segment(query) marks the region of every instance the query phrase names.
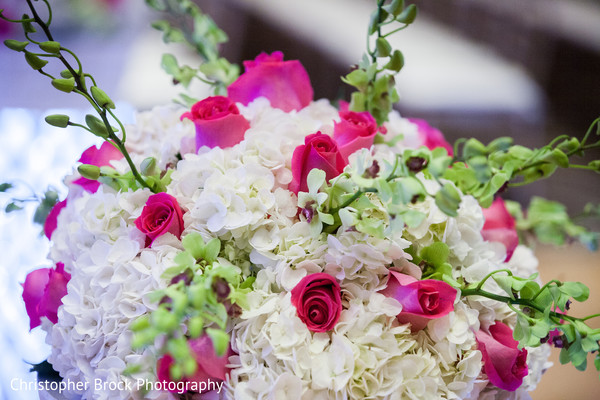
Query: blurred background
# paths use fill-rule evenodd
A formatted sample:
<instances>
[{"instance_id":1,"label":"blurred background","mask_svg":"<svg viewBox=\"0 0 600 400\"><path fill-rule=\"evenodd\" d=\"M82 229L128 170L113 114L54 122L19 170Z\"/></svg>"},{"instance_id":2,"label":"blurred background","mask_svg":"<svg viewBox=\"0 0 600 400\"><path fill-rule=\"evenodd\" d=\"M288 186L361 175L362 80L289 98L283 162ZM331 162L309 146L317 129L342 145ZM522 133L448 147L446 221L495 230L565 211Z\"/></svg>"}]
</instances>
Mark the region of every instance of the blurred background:
<instances>
[{"instance_id":1,"label":"blurred background","mask_svg":"<svg viewBox=\"0 0 600 400\"><path fill-rule=\"evenodd\" d=\"M475 137L485 142L499 136L513 136L518 144L542 146L561 133L583 137L590 123L600 115L600 0L416 0L420 13L414 25L394 36L393 45L404 52L406 64L396 83L401 99L396 107L403 116L424 118L444 132L449 141L462 137ZM262 51L282 50L287 59L300 59L310 74L316 98L349 98L350 91L340 80L361 57L365 44L365 31L375 0L195 0L230 35L230 42L223 46L223 54L234 63L253 58ZM51 0L55 11L53 26L55 38L80 56L86 70L94 75L102 88L118 102L117 113L126 121L132 121L133 111L172 101L179 91L160 67L161 54L169 51L191 66L198 60L183 47L162 45L159 33L152 30L149 23L159 17L138 0ZM62 112L80 121L88 111L85 102L77 96L60 93L52 88L47 79L29 69L22 55L0 47L0 182L18 182L15 197L43 192L49 184L65 195L60 179L72 169L83 150L99 141L79 130L49 128L42 119L45 115ZM37 399L36 393L16 393L9 388L12 378L32 380L26 362L36 363L45 359L49 351L39 327L30 333L19 284L31 270L46 266L47 240L39 235L41 227L31 225L32 207L20 213L0 214L0 380L0 399ZM579 315L600 312L600 256L574 245L559 249L537 248L542 279L580 280L589 285L593 296L584 306L574 309ZM600 201L600 177L594 173L558 171L550 181L507 192L507 196L526 204L533 194L566 203L571 214L578 214L586 203ZM556 365L544 376L539 388L531 395L535 399L597 399L600 383L592 364L585 373ZM19 17L24 9L13 0L0 0L0 5L10 17ZM22 39L22 32L11 25L0 23L0 38ZM0 194L0 206L4 206L9 198ZM198 88L197 98L203 96L205 88Z\"/></svg>"}]
</instances>

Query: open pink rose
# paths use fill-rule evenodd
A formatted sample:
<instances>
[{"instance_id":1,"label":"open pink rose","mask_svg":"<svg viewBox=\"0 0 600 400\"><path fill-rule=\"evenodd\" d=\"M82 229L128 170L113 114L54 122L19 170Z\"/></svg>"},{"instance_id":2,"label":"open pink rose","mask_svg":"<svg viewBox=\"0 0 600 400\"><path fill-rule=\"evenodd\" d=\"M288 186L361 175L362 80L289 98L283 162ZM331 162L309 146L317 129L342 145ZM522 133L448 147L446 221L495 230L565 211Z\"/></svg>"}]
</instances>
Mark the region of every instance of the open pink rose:
<instances>
[{"instance_id":1,"label":"open pink rose","mask_svg":"<svg viewBox=\"0 0 600 400\"><path fill-rule=\"evenodd\" d=\"M228 98L223 96L213 96L200 101L193 105L190 112L184 113L181 117L182 120L186 118L190 119L195 125L196 129L196 151L202 146L226 148L231 147L242 141L246 131L250 126L249 122L241 115L238 108L235 103Z\"/></svg>"},{"instance_id":2,"label":"open pink rose","mask_svg":"<svg viewBox=\"0 0 600 400\"><path fill-rule=\"evenodd\" d=\"M344 160L335 141L327 135L318 132L305 137L305 144L297 147L294 151L291 162L292 176L292 180L289 185L289 190L297 194L300 191L308 191L307 180L308 172L315 168L321 169L325 172L327 181L339 175L347 164Z\"/></svg>"},{"instance_id":3,"label":"open pink rose","mask_svg":"<svg viewBox=\"0 0 600 400\"><path fill-rule=\"evenodd\" d=\"M50 240L53 233L57 226L57 220L58 216L67 203L66 199L57 203L56 203L48 215L44 224L44 232L47 238Z\"/></svg>"},{"instance_id":4,"label":"open pink rose","mask_svg":"<svg viewBox=\"0 0 600 400\"><path fill-rule=\"evenodd\" d=\"M435 128L429 125L427 121L420 119L414 119L410 118L409 121L414 124L418 126L418 133L424 146L431 150L438 147L442 147L446 149L449 155L452 156L453 154L453 149L451 145L447 142L442 132Z\"/></svg>"},{"instance_id":5,"label":"open pink rose","mask_svg":"<svg viewBox=\"0 0 600 400\"><path fill-rule=\"evenodd\" d=\"M147 235L149 242L147 245L151 244L156 238L166 233L171 233L179 239L184 228L183 213L176 199L171 195L164 193L158 193L150 196L147 201L140 216L135 221L136 227L142 232Z\"/></svg>"},{"instance_id":6,"label":"open pink rose","mask_svg":"<svg viewBox=\"0 0 600 400\"><path fill-rule=\"evenodd\" d=\"M489 332L480 330L475 334L478 347L482 354L484 364L483 369L490 382L501 389L509 391L514 391L521 386L524 377L528 374L527 359L527 350L523 349L519 350L517 341L513 339L513 332L509 327L497 320L495 324L489 327Z\"/></svg>"},{"instance_id":7,"label":"open pink rose","mask_svg":"<svg viewBox=\"0 0 600 400\"><path fill-rule=\"evenodd\" d=\"M389 270L389 279L386 288L380 292L384 295L395 299L402 304L402 312L398 314L397 319L400 323L411 323L411 331L415 332L423 329L431 319L435 319L444 316L453 311L457 290L446 283L438 280L418 280L411 276L393 270Z\"/></svg>"},{"instance_id":8,"label":"open pink rose","mask_svg":"<svg viewBox=\"0 0 600 400\"><path fill-rule=\"evenodd\" d=\"M340 111L340 121L335 123L333 137L337 144L344 159L347 160L349 155L362 148L368 148L372 145L378 130L376 121L368 111L361 112L347 111Z\"/></svg>"},{"instance_id":9,"label":"open pink rose","mask_svg":"<svg viewBox=\"0 0 600 400\"><path fill-rule=\"evenodd\" d=\"M46 317L53 323L58 323L57 310L62 303L62 299L67 293L67 284L70 279L70 274L64 272L64 263L57 263L55 269L51 268L45 268L36 270L28 274L23 285L23 299L25 303L27 313L30 319L30 330L41 324L41 317Z\"/></svg>"},{"instance_id":10,"label":"open pink rose","mask_svg":"<svg viewBox=\"0 0 600 400\"><path fill-rule=\"evenodd\" d=\"M106 140L99 148L92 146L85 150L78 161L84 164L94 165L100 167L110 165L110 161L114 160L118 160L124 157L122 153L113 145ZM94 194L98 189L100 185L100 182L96 180L92 180L82 177L72 183L82 186L87 191Z\"/></svg>"},{"instance_id":11,"label":"open pink rose","mask_svg":"<svg viewBox=\"0 0 600 400\"><path fill-rule=\"evenodd\" d=\"M224 355L219 357L216 353L212 341L209 336L205 334L199 338L190 340L189 344L193 352L193 355L197 363L197 368L196 373L192 376L183 378L181 382L203 382L205 383L225 380L230 371L227 366L229 363L229 357L235 354L230 346ZM159 382L174 382L171 377L169 369L174 364L175 360L170 354L166 354L157 362L157 377ZM207 385L197 385L201 387Z\"/></svg>"},{"instance_id":12,"label":"open pink rose","mask_svg":"<svg viewBox=\"0 0 600 400\"><path fill-rule=\"evenodd\" d=\"M518 235L515 226L515 221L506 208L504 201L501 198L497 197L489 208L483 209L483 213L485 220L481 233L484 239L491 242L498 242L503 244L506 249L506 257L505 261L509 261L518 245L519 241Z\"/></svg>"},{"instance_id":13,"label":"open pink rose","mask_svg":"<svg viewBox=\"0 0 600 400\"><path fill-rule=\"evenodd\" d=\"M258 97L266 97L270 102L271 106L287 112L294 110L299 110L307 106L313 100L313 91L308 74L300 62L296 60L283 61L283 52L276 51L269 55L261 52L254 61L244 61L245 72L228 87L228 96L234 101L246 105Z\"/></svg>"},{"instance_id":14,"label":"open pink rose","mask_svg":"<svg viewBox=\"0 0 600 400\"><path fill-rule=\"evenodd\" d=\"M291 301L297 310L297 315L306 325L308 329L314 332L326 332L332 330L338 321L340 317L342 309L341 296L341 290L339 285L335 278L326 273L315 273L306 276L291 290Z\"/></svg>"}]
</instances>

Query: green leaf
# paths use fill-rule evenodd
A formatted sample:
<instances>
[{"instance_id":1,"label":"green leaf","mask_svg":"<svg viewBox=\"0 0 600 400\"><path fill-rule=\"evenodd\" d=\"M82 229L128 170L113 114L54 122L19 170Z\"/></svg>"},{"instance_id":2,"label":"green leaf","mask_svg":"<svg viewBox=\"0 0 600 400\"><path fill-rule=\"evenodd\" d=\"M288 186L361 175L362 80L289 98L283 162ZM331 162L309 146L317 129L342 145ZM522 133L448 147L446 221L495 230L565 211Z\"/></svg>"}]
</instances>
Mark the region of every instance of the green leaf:
<instances>
[{"instance_id":1,"label":"green leaf","mask_svg":"<svg viewBox=\"0 0 600 400\"><path fill-rule=\"evenodd\" d=\"M35 70L39 70L43 68L48 62L47 60L44 60L32 53L25 51L25 57L28 64Z\"/></svg>"},{"instance_id":2,"label":"green leaf","mask_svg":"<svg viewBox=\"0 0 600 400\"><path fill-rule=\"evenodd\" d=\"M67 115L61 114L52 114L54 115L49 115L45 117L45 120L49 125L61 128L65 128L69 125L70 119L71 118Z\"/></svg>"},{"instance_id":3,"label":"green leaf","mask_svg":"<svg viewBox=\"0 0 600 400\"><path fill-rule=\"evenodd\" d=\"M206 245L204 249L204 253L205 253L204 257L208 263L210 263L215 262L220 251L221 245L221 241L217 238L212 238Z\"/></svg>"},{"instance_id":4,"label":"green leaf","mask_svg":"<svg viewBox=\"0 0 600 400\"><path fill-rule=\"evenodd\" d=\"M57 78L51 81L52 86L53 86L57 89L66 93L68 93L72 92L75 86L75 83L74 78L63 79Z\"/></svg>"},{"instance_id":5,"label":"green leaf","mask_svg":"<svg viewBox=\"0 0 600 400\"><path fill-rule=\"evenodd\" d=\"M22 210L23 208L24 207L20 206L13 202L10 203L5 206L5 212L8 213L10 213L16 211Z\"/></svg>"},{"instance_id":6,"label":"green leaf","mask_svg":"<svg viewBox=\"0 0 600 400\"><path fill-rule=\"evenodd\" d=\"M26 41L20 41L9 39L8 39L4 41L5 46L12 50L19 52L23 51L30 42Z\"/></svg>"},{"instance_id":7,"label":"green leaf","mask_svg":"<svg viewBox=\"0 0 600 400\"><path fill-rule=\"evenodd\" d=\"M457 210L458 210L461 201L460 196L458 192L453 185L446 183L436 194L435 198L435 202L439 209L446 214L452 217L458 216Z\"/></svg>"},{"instance_id":8,"label":"green leaf","mask_svg":"<svg viewBox=\"0 0 600 400\"><path fill-rule=\"evenodd\" d=\"M14 187L12 184L8 183L4 183L0 184L0 193L5 192L9 190Z\"/></svg>"},{"instance_id":9,"label":"green leaf","mask_svg":"<svg viewBox=\"0 0 600 400\"><path fill-rule=\"evenodd\" d=\"M109 133L107 129L105 124L98 118L90 114L86 114L85 120L87 125L94 135L98 136L105 139L109 137Z\"/></svg>"},{"instance_id":10,"label":"green leaf","mask_svg":"<svg viewBox=\"0 0 600 400\"><path fill-rule=\"evenodd\" d=\"M44 52L55 54L60 52L61 48L61 46L59 42L53 41L47 41L40 43L39 46Z\"/></svg>"},{"instance_id":11,"label":"green leaf","mask_svg":"<svg viewBox=\"0 0 600 400\"><path fill-rule=\"evenodd\" d=\"M203 259L205 256L205 243L202 237L198 232L192 232L183 237L182 243L187 252L191 255L194 260Z\"/></svg>"}]
</instances>

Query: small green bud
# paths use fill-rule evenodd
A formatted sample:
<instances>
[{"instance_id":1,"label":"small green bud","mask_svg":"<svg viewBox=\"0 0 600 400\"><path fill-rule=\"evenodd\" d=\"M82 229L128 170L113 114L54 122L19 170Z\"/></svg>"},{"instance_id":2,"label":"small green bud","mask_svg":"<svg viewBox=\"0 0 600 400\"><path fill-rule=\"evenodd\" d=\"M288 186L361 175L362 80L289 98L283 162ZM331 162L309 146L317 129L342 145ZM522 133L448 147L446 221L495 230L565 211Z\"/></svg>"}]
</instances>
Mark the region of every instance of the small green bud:
<instances>
[{"instance_id":1,"label":"small green bud","mask_svg":"<svg viewBox=\"0 0 600 400\"><path fill-rule=\"evenodd\" d=\"M141 162L140 169L142 174L148 176L155 175L156 173L156 158L152 157L148 157Z\"/></svg>"},{"instance_id":2,"label":"small green bud","mask_svg":"<svg viewBox=\"0 0 600 400\"><path fill-rule=\"evenodd\" d=\"M132 322L129 326L131 330L135 332L143 330L150 327L150 322L148 317L146 316L142 316Z\"/></svg>"},{"instance_id":3,"label":"small green bud","mask_svg":"<svg viewBox=\"0 0 600 400\"><path fill-rule=\"evenodd\" d=\"M390 55L392 50L392 48L388 41L384 38L380 37L376 39L376 43L377 57L386 57Z\"/></svg>"},{"instance_id":4,"label":"small green bud","mask_svg":"<svg viewBox=\"0 0 600 400\"><path fill-rule=\"evenodd\" d=\"M392 55L389 62L384 66L387 69L393 71L398 72L403 68L404 64L404 60L403 53L399 50L395 50Z\"/></svg>"},{"instance_id":5,"label":"small green bud","mask_svg":"<svg viewBox=\"0 0 600 400\"><path fill-rule=\"evenodd\" d=\"M73 77L73 76L70 70L66 69L60 72L61 77L67 79Z\"/></svg>"},{"instance_id":6,"label":"small green bud","mask_svg":"<svg viewBox=\"0 0 600 400\"><path fill-rule=\"evenodd\" d=\"M108 138L109 133L104 123L98 118L92 115L88 114L85 119L87 125L94 135L104 138Z\"/></svg>"},{"instance_id":7,"label":"small green bud","mask_svg":"<svg viewBox=\"0 0 600 400\"><path fill-rule=\"evenodd\" d=\"M404 7L404 0L394 0L388 5L383 7L383 9L394 16L395 16L399 15L402 11Z\"/></svg>"},{"instance_id":8,"label":"small green bud","mask_svg":"<svg viewBox=\"0 0 600 400\"><path fill-rule=\"evenodd\" d=\"M593 160L595 161L591 161L588 165L589 167L593 168L595 172L599 172L600 174L600 160Z\"/></svg>"},{"instance_id":9,"label":"small green bud","mask_svg":"<svg viewBox=\"0 0 600 400\"><path fill-rule=\"evenodd\" d=\"M12 50L20 52L24 50L29 43L28 41L20 41L9 39L8 39L4 41L5 46Z\"/></svg>"},{"instance_id":10,"label":"small green bud","mask_svg":"<svg viewBox=\"0 0 600 400\"><path fill-rule=\"evenodd\" d=\"M204 321L202 317L198 316L197 316L190 318L188 325L189 333L192 338L198 338L202 334L204 325Z\"/></svg>"},{"instance_id":11,"label":"small green bud","mask_svg":"<svg viewBox=\"0 0 600 400\"><path fill-rule=\"evenodd\" d=\"M160 331L165 332L169 332L176 328L180 324L176 316L163 308L158 308L152 315L152 321L154 326Z\"/></svg>"},{"instance_id":12,"label":"small green bud","mask_svg":"<svg viewBox=\"0 0 600 400\"><path fill-rule=\"evenodd\" d=\"M405 8L403 12L399 14L396 18L397 21L406 24L411 24L416 19L417 15L417 8L414 4L410 4L407 8Z\"/></svg>"},{"instance_id":13,"label":"small green bud","mask_svg":"<svg viewBox=\"0 0 600 400\"><path fill-rule=\"evenodd\" d=\"M207 328L206 332L211 339L212 340L215 351L218 356L223 356L227 350L229 343L230 338L228 334L222 330L215 329L211 328Z\"/></svg>"},{"instance_id":14,"label":"small green bud","mask_svg":"<svg viewBox=\"0 0 600 400\"><path fill-rule=\"evenodd\" d=\"M22 22L23 30L24 28L25 33L33 33L37 32L30 21L31 18L26 14L23 14L22 19L25 22Z\"/></svg>"},{"instance_id":15,"label":"small green bud","mask_svg":"<svg viewBox=\"0 0 600 400\"><path fill-rule=\"evenodd\" d=\"M47 60L44 60L37 56L31 53L26 51L25 53L25 57L28 64L35 70L39 70L43 68L48 62Z\"/></svg>"},{"instance_id":16,"label":"small green bud","mask_svg":"<svg viewBox=\"0 0 600 400\"><path fill-rule=\"evenodd\" d=\"M96 86L92 86L91 88L91 92L92 96L97 103L102 107L104 108L113 109L115 108L115 104L105 92Z\"/></svg>"},{"instance_id":17,"label":"small green bud","mask_svg":"<svg viewBox=\"0 0 600 400\"><path fill-rule=\"evenodd\" d=\"M72 92L75 86L75 83L74 78L62 79L57 78L52 80L51 83L55 88L66 93L68 93Z\"/></svg>"},{"instance_id":18,"label":"small green bud","mask_svg":"<svg viewBox=\"0 0 600 400\"><path fill-rule=\"evenodd\" d=\"M68 126L70 121L70 117L67 115L59 114L55 114L53 115L49 115L45 117L45 121L50 125L61 128L64 128Z\"/></svg>"},{"instance_id":19,"label":"small green bud","mask_svg":"<svg viewBox=\"0 0 600 400\"><path fill-rule=\"evenodd\" d=\"M197 361L193 358L187 358L184 362L183 367L184 375L187 376L192 376L196 373L198 365Z\"/></svg>"},{"instance_id":20,"label":"small green bud","mask_svg":"<svg viewBox=\"0 0 600 400\"><path fill-rule=\"evenodd\" d=\"M61 47L60 43L55 41L47 41L39 44L39 47L44 51L48 53L56 54L60 51Z\"/></svg>"},{"instance_id":21,"label":"small green bud","mask_svg":"<svg viewBox=\"0 0 600 400\"><path fill-rule=\"evenodd\" d=\"M82 177L92 180L96 180L101 176L100 167L94 165L86 164L82 164L77 168Z\"/></svg>"}]
</instances>

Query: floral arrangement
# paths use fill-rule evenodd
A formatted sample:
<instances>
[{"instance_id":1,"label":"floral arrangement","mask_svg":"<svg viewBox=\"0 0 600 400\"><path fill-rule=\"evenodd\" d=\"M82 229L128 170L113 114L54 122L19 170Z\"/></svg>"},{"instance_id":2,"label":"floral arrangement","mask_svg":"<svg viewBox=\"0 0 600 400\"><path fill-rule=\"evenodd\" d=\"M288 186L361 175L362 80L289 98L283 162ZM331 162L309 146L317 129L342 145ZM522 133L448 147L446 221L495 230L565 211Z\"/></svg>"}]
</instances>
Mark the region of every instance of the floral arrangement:
<instances>
[{"instance_id":1,"label":"floral arrangement","mask_svg":"<svg viewBox=\"0 0 600 400\"><path fill-rule=\"evenodd\" d=\"M47 122L57 127L78 126L105 140L100 147L91 147L82 154L78 169L64 179L69 191L65 200L43 201L44 232L52 244L49 257L54 266L30 272L23 285L23 295L32 329L41 326L53 351L47 360L60 376L59 391L70 398L97 399L175 398L296 399L512 399L527 398L549 365L550 346L562 347L561 360L584 370L587 353L597 351L600 332L568 312L571 301L585 301L589 290L581 282L541 282L536 274L537 260L518 232L528 232L560 242L573 237L593 246L596 236L570 220L560 205L537 197L526 212L497 196L501 191L551 175L556 168L573 166L598 171L598 161L579 166L570 159L600 144L592 140L597 120L582 140L562 136L541 149L528 149L502 137L486 145L472 138L453 145L425 121L404 118L390 108L396 97L393 77L403 66L402 52L392 49L385 37L411 24L417 9L400 1L378 1L369 30L367 54L344 81L357 89L350 102L334 106L327 100L314 100L309 77L299 61L285 60L282 53L261 54L246 63L243 75L215 53L225 34L209 23L201 51L207 63L196 69L180 65L167 55L166 69L183 83L202 75L220 94L199 100L186 96L189 106L172 104L139 113L135 125L125 126L116 117L112 100L83 69L81 62L50 35L51 7L45 20L28 0L31 13L11 22L23 25L27 41L5 40L7 47L23 53L30 67L49 77L56 89L83 95L97 111L81 124L64 115L48 115ZM158 25L169 38L183 40L186 33L164 22ZM182 0L177 3L194 18L208 21L195 5ZM48 72L47 61L58 61L66 68L58 75ZM164 12L174 4L151 0L150 5ZM40 27L47 40L35 40L35 25ZM401 27L384 32L392 22Z\"/></svg>"}]
</instances>

